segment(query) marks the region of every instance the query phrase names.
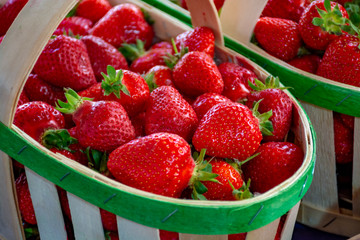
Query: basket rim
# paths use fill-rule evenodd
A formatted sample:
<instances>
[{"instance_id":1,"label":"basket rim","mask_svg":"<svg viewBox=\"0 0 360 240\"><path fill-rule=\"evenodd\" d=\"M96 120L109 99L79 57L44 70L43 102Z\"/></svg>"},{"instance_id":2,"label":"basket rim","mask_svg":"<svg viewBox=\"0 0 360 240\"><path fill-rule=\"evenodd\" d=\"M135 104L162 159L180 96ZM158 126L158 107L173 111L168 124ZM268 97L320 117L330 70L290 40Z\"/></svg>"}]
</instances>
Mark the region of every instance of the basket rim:
<instances>
[{"instance_id":1,"label":"basket rim","mask_svg":"<svg viewBox=\"0 0 360 240\"><path fill-rule=\"evenodd\" d=\"M355 106L359 106L360 98L360 88L342 83L341 83L309 73L293 67L287 63L276 58L270 55L255 45L248 46L224 34L225 46L243 55L259 65L273 74L279 76L282 83L286 86L291 86L290 92L291 92L299 99L326 109L353 116L360 117L360 107L353 107ZM165 12L169 13L187 25L191 26L191 20L188 11L182 9L169 1L151 0L140 0Z\"/></svg>"}]
</instances>

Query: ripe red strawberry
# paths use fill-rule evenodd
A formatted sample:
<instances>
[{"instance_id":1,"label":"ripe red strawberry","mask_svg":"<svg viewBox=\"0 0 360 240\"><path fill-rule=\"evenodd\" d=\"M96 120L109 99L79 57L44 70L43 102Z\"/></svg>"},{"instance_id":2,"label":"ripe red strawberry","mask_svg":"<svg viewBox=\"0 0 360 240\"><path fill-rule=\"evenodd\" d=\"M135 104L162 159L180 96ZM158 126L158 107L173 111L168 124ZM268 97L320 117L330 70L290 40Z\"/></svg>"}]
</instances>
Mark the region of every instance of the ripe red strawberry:
<instances>
[{"instance_id":1,"label":"ripe red strawberry","mask_svg":"<svg viewBox=\"0 0 360 240\"><path fill-rule=\"evenodd\" d=\"M81 1L80 1L76 9L76 15L82 17L89 19L93 22L95 23L96 22L104 16L111 8L111 6L108 0L83 0Z\"/></svg>"},{"instance_id":2,"label":"ripe red strawberry","mask_svg":"<svg viewBox=\"0 0 360 240\"><path fill-rule=\"evenodd\" d=\"M160 229L159 232L160 236L160 240L179 240L179 233L175 232L174 232L163 230Z\"/></svg>"},{"instance_id":3,"label":"ripe red strawberry","mask_svg":"<svg viewBox=\"0 0 360 240\"><path fill-rule=\"evenodd\" d=\"M338 0L334 1L337 2L343 6L345 5L345 3L354 1L352 0Z\"/></svg>"},{"instance_id":4,"label":"ripe red strawberry","mask_svg":"<svg viewBox=\"0 0 360 240\"><path fill-rule=\"evenodd\" d=\"M109 75L103 75L104 79L101 83L97 83L89 88L79 92L79 95L83 97L93 98L94 101L104 100L109 101L115 101L120 103L124 108L130 117L136 116L138 114L144 111L148 100L150 95L148 86L144 79L138 74L127 70L116 71L112 66L108 66L107 70Z\"/></svg>"},{"instance_id":5,"label":"ripe red strawberry","mask_svg":"<svg viewBox=\"0 0 360 240\"><path fill-rule=\"evenodd\" d=\"M359 72L360 64L360 59L359 40L356 36L344 35L330 43L324 55L317 71L317 75L339 82L355 86L360 87L360 70Z\"/></svg>"},{"instance_id":6,"label":"ripe red strawberry","mask_svg":"<svg viewBox=\"0 0 360 240\"><path fill-rule=\"evenodd\" d=\"M216 8L217 10L221 10L220 9L223 5L225 1L226 0L213 0ZM185 0L179 0L179 2L180 6L181 6L186 9L187 9L187 5Z\"/></svg>"},{"instance_id":7,"label":"ripe red strawberry","mask_svg":"<svg viewBox=\"0 0 360 240\"><path fill-rule=\"evenodd\" d=\"M195 167L195 163L191 156L191 152L189 144L182 138L177 135L168 133L157 133L131 141L121 146L109 154L108 168L118 181L132 187L160 195L172 197L180 197L182 191L188 186Z\"/></svg>"},{"instance_id":8,"label":"ripe red strawberry","mask_svg":"<svg viewBox=\"0 0 360 240\"><path fill-rule=\"evenodd\" d=\"M106 73L108 65L112 66L116 69L128 69L128 64L124 56L113 46L100 38L95 36L90 35L88 36L81 37L81 41L85 44L96 79L99 81L103 80L102 72Z\"/></svg>"},{"instance_id":9,"label":"ripe red strawberry","mask_svg":"<svg viewBox=\"0 0 360 240\"><path fill-rule=\"evenodd\" d=\"M20 212L24 221L28 223L33 225L37 224L36 218L29 190L27 180L25 173L22 173L16 180L15 184L16 186L16 191L18 199L19 206Z\"/></svg>"},{"instance_id":10,"label":"ripe red strawberry","mask_svg":"<svg viewBox=\"0 0 360 240\"><path fill-rule=\"evenodd\" d=\"M313 54L309 55L305 55L300 57L295 58L288 62L291 65L295 67L305 71L311 73L315 74L321 61L321 57L317 55Z\"/></svg>"},{"instance_id":11,"label":"ripe red strawberry","mask_svg":"<svg viewBox=\"0 0 360 240\"><path fill-rule=\"evenodd\" d=\"M143 112L131 118L130 119L135 130L135 137L141 137L146 135L145 132L145 112Z\"/></svg>"},{"instance_id":12,"label":"ripe red strawberry","mask_svg":"<svg viewBox=\"0 0 360 240\"><path fill-rule=\"evenodd\" d=\"M22 91L19 98L17 105L17 107L18 107L30 101L27 95L26 95L25 91Z\"/></svg>"},{"instance_id":13,"label":"ripe red strawberry","mask_svg":"<svg viewBox=\"0 0 360 240\"><path fill-rule=\"evenodd\" d=\"M224 82L224 89L222 94L233 101L238 101L245 98L250 93L251 89L248 83L249 81L253 83L257 77L255 73L245 68L233 63L226 62L219 65L218 68Z\"/></svg>"},{"instance_id":14,"label":"ripe red strawberry","mask_svg":"<svg viewBox=\"0 0 360 240\"><path fill-rule=\"evenodd\" d=\"M14 124L34 139L40 142L41 135L48 129L59 129L64 128L64 124L65 124L63 115L60 112L50 105L44 102L36 101L32 101L34 102L29 102L22 105L17 108L14 119Z\"/></svg>"},{"instance_id":15,"label":"ripe red strawberry","mask_svg":"<svg viewBox=\"0 0 360 240\"><path fill-rule=\"evenodd\" d=\"M1 36L0 39L0 45L2 41L4 37L4 36Z\"/></svg>"},{"instance_id":16,"label":"ripe red strawberry","mask_svg":"<svg viewBox=\"0 0 360 240\"><path fill-rule=\"evenodd\" d=\"M18 14L28 1L29 0L8 0L0 9L0 36L5 35L5 34L12 23Z\"/></svg>"},{"instance_id":17,"label":"ripe red strawberry","mask_svg":"<svg viewBox=\"0 0 360 240\"><path fill-rule=\"evenodd\" d=\"M136 38L144 42L146 48L150 47L154 34L152 27L147 23L142 12L139 7L129 3L125 3L116 6L106 13L106 15L99 20L91 30L90 32L92 35L100 37L109 43L116 47L120 47L124 42L129 44L136 43Z\"/></svg>"},{"instance_id":18,"label":"ripe red strawberry","mask_svg":"<svg viewBox=\"0 0 360 240\"><path fill-rule=\"evenodd\" d=\"M334 118L333 116L334 124L334 138L335 150L336 162L341 164L348 163L352 162L353 161L354 139L354 134L353 130L347 127L342 120L340 114L338 114L334 113Z\"/></svg>"},{"instance_id":19,"label":"ripe red strawberry","mask_svg":"<svg viewBox=\"0 0 360 240\"><path fill-rule=\"evenodd\" d=\"M58 87L55 86L47 82L42 80L37 74L30 74L28 78L24 87L24 90L31 101L42 101L54 106L58 99L59 100L65 100L64 90L62 88Z\"/></svg>"},{"instance_id":20,"label":"ripe red strawberry","mask_svg":"<svg viewBox=\"0 0 360 240\"><path fill-rule=\"evenodd\" d=\"M196 98L196 99L192 105L193 108L196 113L199 120L201 120L206 113L214 106L219 103L227 102L231 102L231 100L220 94L214 93L205 93Z\"/></svg>"},{"instance_id":21,"label":"ripe red strawberry","mask_svg":"<svg viewBox=\"0 0 360 240\"><path fill-rule=\"evenodd\" d=\"M278 78L269 77L266 81L265 85L258 80L256 80L257 87L253 85L255 91L250 94L247 99L246 104L249 108L252 108L255 102L262 100L259 106L258 110L261 114L272 110L272 115L269 119L272 123L273 127L273 131L271 136L264 136L264 141L284 141L285 137L290 129L292 120L292 110L293 106L292 102L290 98L280 87Z\"/></svg>"},{"instance_id":22,"label":"ripe red strawberry","mask_svg":"<svg viewBox=\"0 0 360 240\"><path fill-rule=\"evenodd\" d=\"M38 74L40 78L58 87L69 87L75 90L82 90L96 83L96 81L86 49L84 43L77 39L62 35L60 35L53 39L51 39L44 49L37 61L33 69L34 73Z\"/></svg>"},{"instance_id":23,"label":"ripe red strawberry","mask_svg":"<svg viewBox=\"0 0 360 240\"><path fill-rule=\"evenodd\" d=\"M197 129L193 137L192 142L196 150L207 149L207 154L210 156L214 156L224 158L235 158L242 161L251 156L258 148L262 139L259 120L255 117L249 108L239 103L229 103L219 103L209 110L201 120Z\"/></svg>"},{"instance_id":24,"label":"ripe red strawberry","mask_svg":"<svg viewBox=\"0 0 360 240\"><path fill-rule=\"evenodd\" d=\"M291 20L297 22L299 21L301 15L305 8L306 2L305 0L269 0L266 5L262 13L262 17L269 17L286 19Z\"/></svg>"},{"instance_id":25,"label":"ripe red strawberry","mask_svg":"<svg viewBox=\"0 0 360 240\"><path fill-rule=\"evenodd\" d=\"M189 51L190 52L195 51L204 52L208 54L212 57L214 57L215 39L214 35L211 29L207 27L195 27L194 29L184 32L175 37L175 42L177 49L179 49L183 47L187 47Z\"/></svg>"},{"instance_id":26,"label":"ripe red strawberry","mask_svg":"<svg viewBox=\"0 0 360 240\"><path fill-rule=\"evenodd\" d=\"M59 101L57 109L62 112L71 114L76 125L76 135L80 144L84 147L89 147L101 151L111 151L125 143L135 138L135 131L127 114L122 106L118 102L110 101L103 101L91 102L86 98L82 98L76 94L77 93L68 88L65 94L69 102L66 103Z\"/></svg>"},{"instance_id":27,"label":"ripe red strawberry","mask_svg":"<svg viewBox=\"0 0 360 240\"><path fill-rule=\"evenodd\" d=\"M284 61L288 61L294 58L297 54L302 44L301 36L299 30L298 24L295 22L290 20L278 18L263 17L258 20L254 30L255 37L259 44L264 48L266 52Z\"/></svg>"},{"instance_id":28,"label":"ripe red strawberry","mask_svg":"<svg viewBox=\"0 0 360 240\"><path fill-rule=\"evenodd\" d=\"M108 240L119 240L119 237L117 232L109 232L105 234L107 235L106 236L105 239Z\"/></svg>"},{"instance_id":29,"label":"ripe red strawberry","mask_svg":"<svg viewBox=\"0 0 360 240\"><path fill-rule=\"evenodd\" d=\"M352 116L344 114L339 114L341 119L345 126L349 128L349 129L353 131L354 129L354 124L355 118ZM334 114L338 114L336 113L334 112Z\"/></svg>"},{"instance_id":30,"label":"ripe red strawberry","mask_svg":"<svg viewBox=\"0 0 360 240\"><path fill-rule=\"evenodd\" d=\"M112 213L102 209L100 209L100 213L103 227L105 230L110 231L117 232L118 230L117 226L116 215Z\"/></svg>"},{"instance_id":31,"label":"ripe red strawberry","mask_svg":"<svg viewBox=\"0 0 360 240\"><path fill-rule=\"evenodd\" d=\"M318 9L325 10L324 0L318 0L312 2L304 11L300 19L299 24L299 30L302 38L306 45L310 47L317 50L325 50L330 42L337 38L337 34L332 34L324 30L320 27L313 24L313 19L320 17L319 12L318 14ZM346 11L346 9L334 2L331 2L331 10L334 10L336 5L338 5L338 8L342 14L343 18L349 18L348 14ZM339 18L334 11L329 15L328 20L334 21L338 21ZM337 33L341 35L341 30Z\"/></svg>"},{"instance_id":32,"label":"ripe red strawberry","mask_svg":"<svg viewBox=\"0 0 360 240\"><path fill-rule=\"evenodd\" d=\"M283 182L294 174L302 164L304 156L302 149L293 143L285 142L269 142L261 145L255 153L261 153L253 159L243 165L242 164L242 169L247 179L251 178L251 188L253 192L263 193Z\"/></svg>"},{"instance_id":33,"label":"ripe red strawberry","mask_svg":"<svg viewBox=\"0 0 360 240\"><path fill-rule=\"evenodd\" d=\"M145 122L145 131L147 135L160 132L165 132L177 134L186 140L190 141L198 123L198 120L195 112L192 108L191 105L186 102L175 88L168 86L162 86L155 89L150 95L150 99L146 111Z\"/></svg>"},{"instance_id":34,"label":"ripe red strawberry","mask_svg":"<svg viewBox=\"0 0 360 240\"><path fill-rule=\"evenodd\" d=\"M61 35L65 34L70 35L70 34L84 36L89 34L89 30L91 29L93 24L92 21L86 18L75 16L71 16L73 17L68 17L62 20L61 22L53 34L54 35Z\"/></svg>"},{"instance_id":35,"label":"ripe red strawberry","mask_svg":"<svg viewBox=\"0 0 360 240\"><path fill-rule=\"evenodd\" d=\"M219 174L216 178L219 182L205 181L204 180L203 185L207 188L207 192L203 194L208 200L239 200L244 198L238 198L234 193L234 189L239 189L245 184L240 173L230 164L223 160L219 159L213 159L208 161L212 168L212 173Z\"/></svg>"},{"instance_id":36,"label":"ripe red strawberry","mask_svg":"<svg viewBox=\"0 0 360 240\"><path fill-rule=\"evenodd\" d=\"M152 45L150 49L152 50L161 48L165 48L173 51L173 47L171 43L166 41L162 41L157 43L156 43Z\"/></svg>"},{"instance_id":37,"label":"ripe red strawberry","mask_svg":"<svg viewBox=\"0 0 360 240\"><path fill-rule=\"evenodd\" d=\"M175 87L173 83L173 78L172 71L169 67L160 65L157 65L148 70L146 74L145 75L145 80L149 86L150 91L160 86L168 86Z\"/></svg>"},{"instance_id":38,"label":"ripe red strawberry","mask_svg":"<svg viewBox=\"0 0 360 240\"><path fill-rule=\"evenodd\" d=\"M188 95L192 97L196 97L204 93L209 92L219 93L219 94L223 91L224 83L222 79L221 75L213 59L207 54L203 52L194 51L186 54L177 62L173 69L173 77L174 83L178 90L183 94Z\"/></svg>"}]
</instances>

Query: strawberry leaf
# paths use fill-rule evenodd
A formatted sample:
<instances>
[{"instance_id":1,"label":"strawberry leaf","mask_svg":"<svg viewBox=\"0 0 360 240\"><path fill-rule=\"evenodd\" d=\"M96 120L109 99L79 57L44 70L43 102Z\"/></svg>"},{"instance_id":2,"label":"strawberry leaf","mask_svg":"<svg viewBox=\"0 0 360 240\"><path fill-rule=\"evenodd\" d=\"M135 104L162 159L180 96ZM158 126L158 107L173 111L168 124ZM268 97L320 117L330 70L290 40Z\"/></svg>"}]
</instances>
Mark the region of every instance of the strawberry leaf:
<instances>
[{"instance_id":1,"label":"strawberry leaf","mask_svg":"<svg viewBox=\"0 0 360 240\"><path fill-rule=\"evenodd\" d=\"M156 83L155 82L154 77L154 73L152 72L147 74L144 77L144 79L148 86L150 91L151 92L158 87Z\"/></svg>"},{"instance_id":2,"label":"strawberry leaf","mask_svg":"<svg viewBox=\"0 0 360 240\"><path fill-rule=\"evenodd\" d=\"M50 129L45 131L41 139L41 142L46 148L50 149L55 147L56 148L60 150L64 150L63 149L68 151L73 152L69 147L71 144L75 144L78 142L76 138L71 137L70 134L67 129L59 129L53 130L55 129Z\"/></svg>"},{"instance_id":3,"label":"strawberry leaf","mask_svg":"<svg viewBox=\"0 0 360 240\"><path fill-rule=\"evenodd\" d=\"M124 84L122 84L123 75L123 71L121 70L115 70L115 68L109 65L107 67L107 75L103 73L101 73L104 79L103 80L101 84L101 87L104 91L104 95L107 96L113 93L117 98L120 98L120 92L122 92L127 95L130 96L130 94L127 88Z\"/></svg>"},{"instance_id":4,"label":"strawberry leaf","mask_svg":"<svg viewBox=\"0 0 360 240\"><path fill-rule=\"evenodd\" d=\"M136 44L133 44L123 43L119 50L127 60L131 62L145 54L145 49L144 42L138 39L136 40Z\"/></svg>"},{"instance_id":5,"label":"strawberry leaf","mask_svg":"<svg viewBox=\"0 0 360 240\"><path fill-rule=\"evenodd\" d=\"M71 114L75 112L85 100L89 101L93 100L90 98L82 97L78 95L75 91L69 88L65 88L65 96L67 100L67 102L66 103L60 100L59 99L57 103L55 103L56 107L55 108L59 111L66 114Z\"/></svg>"}]
</instances>

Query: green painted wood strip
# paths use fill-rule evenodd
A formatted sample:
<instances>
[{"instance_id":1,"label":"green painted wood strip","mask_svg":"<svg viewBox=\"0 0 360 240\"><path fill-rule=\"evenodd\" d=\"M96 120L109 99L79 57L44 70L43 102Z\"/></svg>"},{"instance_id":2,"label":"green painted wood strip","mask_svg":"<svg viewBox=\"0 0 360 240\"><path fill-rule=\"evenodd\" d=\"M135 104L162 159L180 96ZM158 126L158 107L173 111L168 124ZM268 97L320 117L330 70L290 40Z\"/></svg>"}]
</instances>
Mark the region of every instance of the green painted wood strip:
<instances>
[{"instance_id":1,"label":"green painted wood strip","mask_svg":"<svg viewBox=\"0 0 360 240\"><path fill-rule=\"evenodd\" d=\"M11 129L0 122L0 149L51 182L95 205L130 220L150 227L185 233L217 235L251 231L270 223L284 214L290 209L304 196L312 181L316 147L311 155L313 159L302 176L295 182L286 186L282 190L262 201L257 197L249 201L241 201L225 202L221 205L207 201L208 205L194 204L194 200L178 200L168 201L168 198L155 196L150 197L132 193L110 186L100 181L78 172L70 167L48 155L28 142ZM313 143L315 143L315 133L311 127Z\"/></svg>"},{"instance_id":2,"label":"green painted wood strip","mask_svg":"<svg viewBox=\"0 0 360 240\"><path fill-rule=\"evenodd\" d=\"M225 46L243 55L259 65L268 71L274 76L278 76L284 85L292 87L289 91L293 93L295 97L309 103L331 110L353 116L360 117L360 91L344 88L327 83L302 75L287 68L282 65L273 62L260 54L240 43L232 39L224 36ZM190 26L191 26L191 20L190 16L179 11L173 8L171 3L167 3L167 1L153 0L141 0L169 14Z\"/></svg>"}]
</instances>

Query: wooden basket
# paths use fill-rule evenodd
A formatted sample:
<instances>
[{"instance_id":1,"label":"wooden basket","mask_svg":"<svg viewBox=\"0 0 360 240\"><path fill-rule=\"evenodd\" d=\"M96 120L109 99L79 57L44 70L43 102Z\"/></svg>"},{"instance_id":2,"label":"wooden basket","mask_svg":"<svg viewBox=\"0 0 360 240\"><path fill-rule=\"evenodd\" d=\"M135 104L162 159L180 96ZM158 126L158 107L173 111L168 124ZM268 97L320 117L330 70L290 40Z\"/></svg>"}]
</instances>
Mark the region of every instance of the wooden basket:
<instances>
[{"instance_id":1,"label":"wooden basket","mask_svg":"<svg viewBox=\"0 0 360 240\"><path fill-rule=\"evenodd\" d=\"M294 134L298 145L302 147L305 155L303 164L291 178L267 192L251 199L240 201L202 201L175 199L157 195L132 188L110 179L78 163L47 150L12 124L18 98L29 73L53 31L67 13L75 4L77 0L48 0L44 1L30 0L12 25L0 46L0 134L1 138L0 145L0 172L0 239L25 239L17 204L10 156L23 164L24 163L41 239L66 239L66 233L58 195L56 189L56 184L67 191L74 229L76 239L105 239L99 211L102 208L117 215L118 230L120 239L159 239L159 229L180 232L180 239L227 239L227 234L248 232L247 239L274 239L281 215L289 212L282 234L282 239L290 239L291 237L300 201L308 189L313 178L315 150L315 136L307 116L297 101L289 94L294 103L294 125L291 130ZM131 2L147 10L155 21L154 30L159 38L168 39L190 28L186 25L151 6L137 0L112 0L113 5L126 2ZM231 61L246 64L251 67L261 80L265 79L269 74L257 65L240 55L219 45L216 50L217 61Z\"/></svg>"},{"instance_id":2,"label":"wooden basket","mask_svg":"<svg viewBox=\"0 0 360 240\"><path fill-rule=\"evenodd\" d=\"M250 42L256 22L268 0L226 0L221 12L220 17L225 38L225 45L255 62L273 74L280 77L282 83L287 86L292 86L290 90L302 103L312 122L317 135L317 161L312 185L302 201L298 217L298 221L309 226L325 231L350 237L360 233L360 153L355 151L360 145L360 88L340 83L302 71L270 55L260 48ZM333 119L333 111L353 116L355 117L354 143L354 150L352 169L352 196L343 196L337 184L336 166L334 144ZM185 23L190 24L189 13L168 1L146 0L151 4L165 11L170 12ZM344 202L351 206L343 207Z\"/></svg>"}]
</instances>

